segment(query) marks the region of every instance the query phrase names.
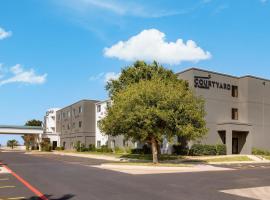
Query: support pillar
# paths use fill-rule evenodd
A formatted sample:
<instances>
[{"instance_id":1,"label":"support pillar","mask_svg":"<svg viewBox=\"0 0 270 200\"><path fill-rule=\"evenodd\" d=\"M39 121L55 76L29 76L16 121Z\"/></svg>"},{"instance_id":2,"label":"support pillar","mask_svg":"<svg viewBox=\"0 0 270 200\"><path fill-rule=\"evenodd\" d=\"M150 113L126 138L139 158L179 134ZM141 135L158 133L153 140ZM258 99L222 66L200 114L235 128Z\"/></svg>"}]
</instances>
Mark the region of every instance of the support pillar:
<instances>
[{"instance_id":1,"label":"support pillar","mask_svg":"<svg viewBox=\"0 0 270 200\"><path fill-rule=\"evenodd\" d=\"M39 134L38 142L39 150L40 152L41 150L41 146L42 138L42 134Z\"/></svg>"},{"instance_id":2,"label":"support pillar","mask_svg":"<svg viewBox=\"0 0 270 200\"><path fill-rule=\"evenodd\" d=\"M226 132L226 143L227 155L231 155L232 153L232 130L231 129L227 129Z\"/></svg>"}]
</instances>

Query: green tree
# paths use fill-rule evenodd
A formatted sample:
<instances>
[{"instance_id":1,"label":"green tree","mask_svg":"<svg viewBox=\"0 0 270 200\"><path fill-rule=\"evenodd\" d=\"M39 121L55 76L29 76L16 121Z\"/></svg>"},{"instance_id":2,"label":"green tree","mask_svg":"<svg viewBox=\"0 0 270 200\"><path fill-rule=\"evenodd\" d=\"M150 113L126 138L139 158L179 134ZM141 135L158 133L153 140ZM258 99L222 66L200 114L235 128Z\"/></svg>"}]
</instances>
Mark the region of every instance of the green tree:
<instances>
[{"instance_id":1,"label":"green tree","mask_svg":"<svg viewBox=\"0 0 270 200\"><path fill-rule=\"evenodd\" d=\"M164 136L170 140L176 136L184 137L189 140L192 140L203 137L207 132L206 124L204 118L205 114L204 107L204 100L195 96L191 90L187 86L186 82L177 79L175 75L171 74L163 68L161 71L170 74L170 78L166 78L163 73L155 75L150 78L142 79L135 82L125 81L132 84L124 84L120 86L123 82L120 80L125 80L123 72L120 77L119 84L116 85L117 81L111 82L115 86L109 86L109 90L112 90L113 102L112 106L108 108L108 112L106 117L100 121L99 126L102 131L107 134L113 136L123 135L127 138L137 141L149 143L152 147L153 160L154 164L158 162L158 146L162 141ZM155 74L154 68L150 74Z\"/></svg>"},{"instance_id":2,"label":"green tree","mask_svg":"<svg viewBox=\"0 0 270 200\"><path fill-rule=\"evenodd\" d=\"M30 120L25 123L25 126L42 126L42 121L33 119L34 120Z\"/></svg>"},{"instance_id":3,"label":"green tree","mask_svg":"<svg viewBox=\"0 0 270 200\"><path fill-rule=\"evenodd\" d=\"M123 89L132 84L137 83L142 80L150 80L153 78L157 77L161 79L162 80L178 80L177 75L174 74L173 71L166 69L160 65L156 62L154 62L151 64L147 64L146 62L142 61L137 61L132 65L122 69L120 77L116 80L111 80L107 83L106 88L109 93L110 97L113 98L115 93L116 93ZM187 88L187 84L185 81L186 86Z\"/></svg>"},{"instance_id":4,"label":"green tree","mask_svg":"<svg viewBox=\"0 0 270 200\"><path fill-rule=\"evenodd\" d=\"M22 138L24 141L25 147L26 145L26 150L30 150L30 147L34 147L36 143L37 137L36 135L32 134L24 134L22 137Z\"/></svg>"},{"instance_id":5,"label":"green tree","mask_svg":"<svg viewBox=\"0 0 270 200\"><path fill-rule=\"evenodd\" d=\"M12 140L8 140L7 142L7 146L12 148L13 150L14 148L14 147L18 146L18 141L14 139Z\"/></svg>"}]
</instances>

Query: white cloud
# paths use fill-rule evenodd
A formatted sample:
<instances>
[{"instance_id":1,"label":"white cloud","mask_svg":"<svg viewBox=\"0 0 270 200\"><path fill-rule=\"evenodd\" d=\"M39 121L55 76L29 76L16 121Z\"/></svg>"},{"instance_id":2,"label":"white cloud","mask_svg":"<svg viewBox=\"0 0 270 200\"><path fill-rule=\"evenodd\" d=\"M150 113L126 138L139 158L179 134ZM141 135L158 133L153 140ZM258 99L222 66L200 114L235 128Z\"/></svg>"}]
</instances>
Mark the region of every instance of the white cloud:
<instances>
[{"instance_id":1,"label":"white cloud","mask_svg":"<svg viewBox=\"0 0 270 200\"><path fill-rule=\"evenodd\" d=\"M99 73L99 74L91 76L90 76L89 80L92 81L99 80L103 78L104 77L104 73Z\"/></svg>"},{"instance_id":2,"label":"white cloud","mask_svg":"<svg viewBox=\"0 0 270 200\"><path fill-rule=\"evenodd\" d=\"M181 14L185 14L187 10L166 10L163 8L159 8L156 6L152 4L149 5L145 4L139 4L139 3L135 1L117 0L60 0L56 2L61 6L67 7L77 12L82 13L91 13L95 12L96 9L101 10L122 16L132 16L150 18L156 18L175 15Z\"/></svg>"},{"instance_id":3,"label":"white cloud","mask_svg":"<svg viewBox=\"0 0 270 200\"><path fill-rule=\"evenodd\" d=\"M48 74L38 75L37 75L33 69L27 70L23 69L21 65L19 64L17 64L9 69L9 71L12 75L11 77L4 79L0 80L0 86L11 83L17 83L36 84L42 84L46 81L47 75Z\"/></svg>"},{"instance_id":4,"label":"white cloud","mask_svg":"<svg viewBox=\"0 0 270 200\"><path fill-rule=\"evenodd\" d=\"M104 78L105 82L107 82L111 80L115 80L119 78L120 74L121 73L109 72L107 73L106 73L104 77L105 79Z\"/></svg>"},{"instance_id":5,"label":"white cloud","mask_svg":"<svg viewBox=\"0 0 270 200\"><path fill-rule=\"evenodd\" d=\"M205 60L211 58L211 53L202 49L193 41L189 39L186 43L181 39L177 39L176 42L166 42L165 34L156 29L147 29L149 30L144 30L140 33L130 38L126 41L120 41L114 45L108 48L104 48L104 54L106 57L117 58L121 60L130 61L140 60L151 61L155 60L161 63L173 65L174 64L178 64L184 61L191 61L196 62L200 60Z\"/></svg>"},{"instance_id":6,"label":"white cloud","mask_svg":"<svg viewBox=\"0 0 270 200\"><path fill-rule=\"evenodd\" d=\"M106 83L111 80L115 80L119 78L120 74L120 73L111 72L103 73L103 72L96 75L90 77L89 80L92 81L101 80Z\"/></svg>"},{"instance_id":7,"label":"white cloud","mask_svg":"<svg viewBox=\"0 0 270 200\"><path fill-rule=\"evenodd\" d=\"M12 32L11 31L7 31L4 29L0 27L0 40L2 40L6 38L11 36L12 34Z\"/></svg>"}]
</instances>

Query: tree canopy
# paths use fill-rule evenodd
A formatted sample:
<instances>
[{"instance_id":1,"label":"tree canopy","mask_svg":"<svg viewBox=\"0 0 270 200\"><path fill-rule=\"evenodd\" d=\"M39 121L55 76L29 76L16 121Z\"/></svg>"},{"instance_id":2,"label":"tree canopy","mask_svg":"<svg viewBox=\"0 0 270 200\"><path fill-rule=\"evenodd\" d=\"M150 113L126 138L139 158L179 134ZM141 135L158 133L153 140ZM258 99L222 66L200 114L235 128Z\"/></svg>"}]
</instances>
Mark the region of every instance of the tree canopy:
<instances>
[{"instance_id":1,"label":"tree canopy","mask_svg":"<svg viewBox=\"0 0 270 200\"><path fill-rule=\"evenodd\" d=\"M18 146L18 141L14 139L12 140L8 140L7 142L7 146L12 148L13 150L14 148L14 147Z\"/></svg>"},{"instance_id":2,"label":"tree canopy","mask_svg":"<svg viewBox=\"0 0 270 200\"><path fill-rule=\"evenodd\" d=\"M153 162L158 162L157 153L157 147L162 141L164 137L170 139L176 136L183 136L190 140L203 137L207 133L206 124L204 118L205 114L204 107L204 100L195 96L188 87L186 82L178 79L172 72L154 63L148 67L144 62L140 63L136 62L134 66L123 70L119 80L111 81L107 88L112 96L113 102L112 106L108 108L107 116L99 122L99 126L102 132L112 136L124 135L125 137L142 142L147 142L152 145Z\"/></svg>"},{"instance_id":3,"label":"tree canopy","mask_svg":"<svg viewBox=\"0 0 270 200\"><path fill-rule=\"evenodd\" d=\"M42 121L34 119L30 120L25 123L25 126L42 126Z\"/></svg>"},{"instance_id":4,"label":"tree canopy","mask_svg":"<svg viewBox=\"0 0 270 200\"><path fill-rule=\"evenodd\" d=\"M109 93L110 97L113 98L114 94L119 91L124 89L128 86L132 84L137 83L142 80L150 80L155 77L157 77L162 80L178 80L177 75L174 74L173 71L166 69L162 66L157 63L158 62L154 62L151 64L147 64L146 62L142 61L138 61L134 63L134 64L123 69L122 70L119 78L115 80L111 80L107 83L106 88Z\"/></svg>"}]
</instances>

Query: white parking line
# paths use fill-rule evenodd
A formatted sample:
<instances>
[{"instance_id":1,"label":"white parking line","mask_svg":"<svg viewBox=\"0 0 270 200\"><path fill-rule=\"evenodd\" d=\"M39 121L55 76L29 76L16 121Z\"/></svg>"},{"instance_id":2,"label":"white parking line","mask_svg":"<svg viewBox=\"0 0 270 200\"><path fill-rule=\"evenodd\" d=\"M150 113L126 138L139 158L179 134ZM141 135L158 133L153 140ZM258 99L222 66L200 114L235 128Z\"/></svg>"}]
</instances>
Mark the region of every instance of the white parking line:
<instances>
[{"instance_id":1,"label":"white parking line","mask_svg":"<svg viewBox=\"0 0 270 200\"><path fill-rule=\"evenodd\" d=\"M270 198L270 186L264 186L266 187L261 187L245 188L237 189L223 190L219 192L221 192L233 195L238 196L249 198L251 198L259 200L269 200Z\"/></svg>"},{"instance_id":2,"label":"white parking line","mask_svg":"<svg viewBox=\"0 0 270 200\"><path fill-rule=\"evenodd\" d=\"M15 186L0 186L0 189L11 188L15 188Z\"/></svg>"}]
</instances>

